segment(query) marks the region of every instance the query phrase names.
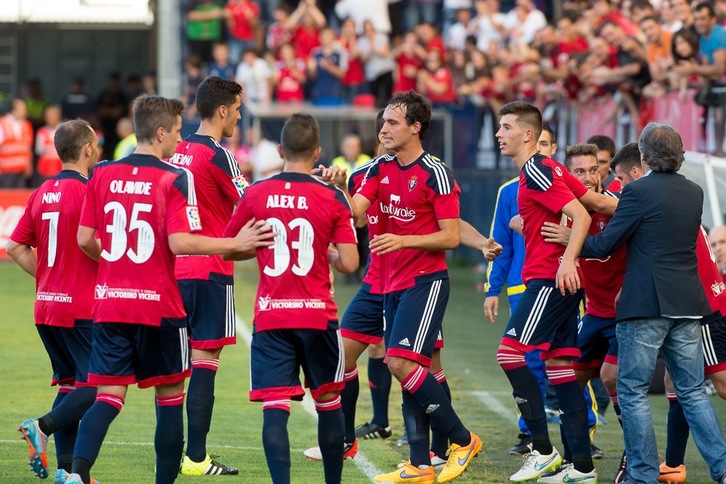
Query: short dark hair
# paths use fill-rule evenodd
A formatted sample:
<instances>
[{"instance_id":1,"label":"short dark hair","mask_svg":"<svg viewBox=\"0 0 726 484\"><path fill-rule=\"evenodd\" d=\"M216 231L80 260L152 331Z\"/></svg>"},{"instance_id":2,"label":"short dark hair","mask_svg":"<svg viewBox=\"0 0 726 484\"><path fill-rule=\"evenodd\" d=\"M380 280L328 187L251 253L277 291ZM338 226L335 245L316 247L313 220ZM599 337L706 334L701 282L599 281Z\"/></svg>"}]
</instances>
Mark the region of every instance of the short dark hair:
<instances>
[{"instance_id":1,"label":"short dark hair","mask_svg":"<svg viewBox=\"0 0 726 484\"><path fill-rule=\"evenodd\" d=\"M143 95L136 98L133 104L133 112L134 130L139 143L146 142L153 142L156 131L159 127L163 127L168 130L171 130L176 122L178 116L181 116L184 109L183 103L177 99L171 99L156 95Z\"/></svg>"},{"instance_id":2,"label":"short dark hair","mask_svg":"<svg viewBox=\"0 0 726 484\"><path fill-rule=\"evenodd\" d=\"M609 151L611 159L615 155L616 149L614 141L609 137L605 135L594 135L587 139L586 143L593 144L597 145L598 151Z\"/></svg>"},{"instance_id":3,"label":"short dark hair","mask_svg":"<svg viewBox=\"0 0 726 484\"><path fill-rule=\"evenodd\" d=\"M501 107L498 113L500 117L506 115L510 114L515 116L518 123L525 125L533 130L535 135L534 138L536 144L543 129L543 124L541 112L536 106L523 101L512 101Z\"/></svg>"},{"instance_id":4,"label":"short dark hair","mask_svg":"<svg viewBox=\"0 0 726 484\"><path fill-rule=\"evenodd\" d=\"M693 13L699 12L702 10L707 10L710 18L716 17L715 9L712 3L708 1L703 1L693 5L692 10Z\"/></svg>"},{"instance_id":5,"label":"short dark hair","mask_svg":"<svg viewBox=\"0 0 726 484\"><path fill-rule=\"evenodd\" d=\"M677 172L680 168L684 159L684 154L682 140L679 134L671 127L663 123L650 122L643 130L639 139L638 145L642 158L652 171L656 172L673 173Z\"/></svg>"},{"instance_id":6,"label":"short dark hair","mask_svg":"<svg viewBox=\"0 0 726 484\"><path fill-rule=\"evenodd\" d=\"M80 158L81 151L84 146L89 143L93 145L96 141L96 136L94 131L90 124L86 121L81 119L74 119L60 124L56 130L54 137L54 144L58 155L63 163L76 163Z\"/></svg>"},{"instance_id":7,"label":"short dark hair","mask_svg":"<svg viewBox=\"0 0 726 484\"><path fill-rule=\"evenodd\" d=\"M545 131L549 133L552 141L556 143L556 136L554 131L551 126L547 123L543 123L542 130L544 133ZM541 132L540 135L541 137Z\"/></svg>"},{"instance_id":8,"label":"short dark hair","mask_svg":"<svg viewBox=\"0 0 726 484\"><path fill-rule=\"evenodd\" d=\"M624 171L629 171L634 166L640 167L641 165L640 153L637 142L632 142L623 146L615 155L610 162L610 166L613 171L615 170L617 166L621 166Z\"/></svg>"},{"instance_id":9,"label":"short dark hair","mask_svg":"<svg viewBox=\"0 0 726 484\"><path fill-rule=\"evenodd\" d=\"M567 146L565 150L565 158L563 164L569 171L571 167L572 163L572 159L577 156L593 156L597 161L597 152L599 151L597 146L593 144L589 143L581 143Z\"/></svg>"},{"instance_id":10,"label":"short dark hair","mask_svg":"<svg viewBox=\"0 0 726 484\"><path fill-rule=\"evenodd\" d=\"M196 107L199 114L202 119L210 119L214 117L217 109L221 106L231 107L242 92L242 86L235 81L215 76L211 76L203 81L197 89L196 98Z\"/></svg>"},{"instance_id":11,"label":"short dark hair","mask_svg":"<svg viewBox=\"0 0 726 484\"><path fill-rule=\"evenodd\" d=\"M302 113L295 113L286 121L282 129L281 136L281 144L283 153L286 160L298 160L310 158L319 145L320 137L319 125L317 121L313 116Z\"/></svg>"},{"instance_id":12,"label":"short dark hair","mask_svg":"<svg viewBox=\"0 0 726 484\"><path fill-rule=\"evenodd\" d=\"M660 26L661 24L659 20L653 15L649 15L642 18L639 23L641 24L647 21L652 21L659 25Z\"/></svg>"},{"instance_id":13,"label":"short dark hair","mask_svg":"<svg viewBox=\"0 0 726 484\"><path fill-rule=\"evenodd\" d=\"M413 90L406 92L400 92L394 95L387 104L387 107L405 106L405 120L408 126L412 125L418 121L421 126L418 134L421 140L425 139L427 133L430 125L431 115L431 105L430 101L420 94Z\"/></svg>"}]
</instances>

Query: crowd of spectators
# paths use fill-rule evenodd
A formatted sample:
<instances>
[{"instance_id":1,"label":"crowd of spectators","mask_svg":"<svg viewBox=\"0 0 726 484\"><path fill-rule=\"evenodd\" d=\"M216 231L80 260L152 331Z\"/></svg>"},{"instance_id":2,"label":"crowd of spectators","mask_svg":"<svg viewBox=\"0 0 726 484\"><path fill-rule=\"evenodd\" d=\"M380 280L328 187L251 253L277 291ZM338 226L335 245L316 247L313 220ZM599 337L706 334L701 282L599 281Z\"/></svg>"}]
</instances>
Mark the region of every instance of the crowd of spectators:
<instances>
[{"instance_id":1,"label":"crowd of spectators","mask_svg":"<svg viewBox=\"0 0 726 484\"><path fill-rule=\"evenodd\" d=\"M183 26L187 41L183 73L187 120L195 119L194 95L201 80L212 75L234 79L242 84L247 100L258 103L310 101L320 105L347 103L382 107L394 92L415 89L430 98L435 107L471 106L496 112L502 104L517 99L532 102L546 114L555 111L551 106L588 106L611 98L626 108L637 131L650 120L651 100L676 91L683 102L690 102L689 92L701 88L699 99L716 116L716 154L723 154L724 122L722 100L708 91L726 76L726 0L563 0L555 13L552 1L530 0L301 0L295 5L252 0L189 0ZM85 91L81 78L74 81L62 104L46 113L49 104L38 81L27 82L24 110L17 106L0 121L0 157L10 132L20 132L23 116L31 122L34 136L43 126L47 127L32 145L33 169L19 169L14 177L0 176L5 186L15 186L32 175L36 184L55 169L49 138L60 108L62 118L87 117L103 136L104 158L113 158L116 145L127 135L118 122L127 117L129 102L141 92L155 92L153 72L143 76L110 74L103 92L92 96Z\"/></svg>"},{"instance_id":2,"label":"crowd of spectators","mask_svg":"<svg viewBox=\"0 0 726 484\"><path fill-rule=\"evenodd\" d=\"M321 104L349 103L382 106L393 92L414 88L429 97L437 108L458 105L490 106L493 110L514 99L529 101L544 110L551 103L589 104L613 97L627 110L637 131L650 120L650 101L674 90L686 102L687 90L716 84L726 73L726 32L721 25L726 17L726 0L564 0L555 17L551 2L519 0L503 3L498 0L391 0L341 0L331 5L324 0L301 0L294 8L282 3L276 6L265 21L266 0L241 0L195 0L187 12L189 59L206 67L207 74L224 74L241 82L249 99L258 102L296 102L306 100ZM211 34L202 39L194 34L202 30Z\"/></svg>"}]
</instances>

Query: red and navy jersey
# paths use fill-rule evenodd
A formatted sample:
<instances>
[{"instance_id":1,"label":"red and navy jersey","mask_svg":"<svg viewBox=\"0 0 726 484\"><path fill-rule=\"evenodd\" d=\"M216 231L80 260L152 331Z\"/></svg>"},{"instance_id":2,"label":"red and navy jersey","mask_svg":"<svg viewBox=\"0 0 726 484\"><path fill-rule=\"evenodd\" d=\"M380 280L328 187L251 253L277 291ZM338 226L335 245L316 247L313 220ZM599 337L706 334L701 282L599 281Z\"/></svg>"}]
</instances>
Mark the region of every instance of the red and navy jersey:
<instances>
[{"instance_id":1,"label":"red and navy jersey","mask_svg":"<svg viewBox=\"0 0 726 484\"><path fill-rule=\"evenodd\" d=\"M268 179L257 182L247 188L223 234L232 238L252 218L266 221L276 233L273 246L258 248L256 253L260 277L254 310L254 331L289 329L326 329L329 322L337 320L337 307L330 293L328 250L329 244L356 244L351 208L343 192L306 174L283 172Z\"/></svg>"},{"instance_id":2,"label":"red and navy jersey","mask_svg":"<svg viewBox=\"0 0 726 484\"><path fill-rule=\"evenodd\" d=\"M64 170L42 184L31 196L25 211L10 238L17 243L37 248L35 324L62 327L73 327L76 320L88 320L92 318L93 295L98 263L86 255L78 246L77 235L82 203L86 189L87 178L76 171Z\"/></svg>"},{"instance_id":3,"label":"red and navy jersey","mask_svg":"<svg viewBox=\"0 0 726 484\"><path fill-rule=\"evenodd\" d=\"M369 261L363 281L371 286L370 293L375 294L381 294L380 283L380 277L379 256L370 252ZM355 169L350 176L348 182L348 193L352 196L359 190L365 178L367 171L377 161L374 159ZM375 236L380 234L378 223L379 217L379 210L377 204L371 204L365 214L368 227L369 238L371 239ZM360 261L362 265L366 261Z\"/></svg>"},{"instance_id":4,"label":"red and navy jersey","mask_svg":"<svg viewBox=\"0 0 726 484\"><path fill-rule=\"evenodd\" d=\"M134 154L121 160L101 163L96 166L89 181L79 224L97 230L102 248L96 285L93 313L94 322L109 322L139 324L155 326L185 324L185 313L174 273L176 258L169 247L168 238L170 234L185 232L200 232L202 228L197 206L192 174L150 155Z\"/></svg>"},{"instance_id":5,"label":"red and navy jersey","mask_svg":"<svg viewBox=\"0 0 726 484\"><path fill-rule=\"evenodd\" d=\"M518 196L518 206L522 221L522 227L525 240L525 259L522 271L522 278L525 284L534 279L545 279L554 280L565 250L564 246L545 242L541 234L541 228L546 221L557 224L561 223L562 209L570 201L584 196L588 189L560 164L540 154L536 154L523 165L520 174L520 180Z\"/></svg>"},{"instance_id":6,"label":"red and navy jersey","mask_svg":"<svg viewBox=\"0 0 726 484\"><path fill-rule=\"evenodd\" d=\"M698 271L703 287L711 308L713 312L720 311L721 316L726 316L726 286L724 283L723 278L716 262L716 258L711 248L708 236L703 226L700 226L700 233L697 238L696 245L696 253L698 264Z\"/></svg>"},{"instance_id":7,"label":"red and navy jersey","mask_svg":"<svg viewBox=\"0 0 726 484\"><path fill-rule=\"evenodd\" d=\"M624 244L612 254L603 258L590 258L580 257L579 263L583 279L583 285L587 299L586 314L606 319L615 319L616 313L614 301L617 294L621 288L625 273L627 248ZM591 223L589 231L590 236L596 235L604 231L612 216L599 213L591 213ZM617 197L613 192L603 191L605 195Z\"/></svg>"},{"instance_id":8,"label":"red and navy jersey","mask_svg":"<svg viewBox=\"0 0 726 484\"><path fill-rule=\"evenodd\" d=\"M378 234L423 235L439 232L438 220L458 219L460 215L459 195L461 191L449 168L425 151L417 160L406 166L401 166L395 156L385 155L377 159L368 170L362 186L357 192L379 207ZM447 270L445 251L431 251L415 249L403 249L380 256L380 283L382 293L389 293L413 287L418 282L425 282L445 277Z\"/></svg>"},{"instance_id":9,"label":"red and navy jersey","mask_svg":"<svg viewBox=\"0 0 726 484\"><path fill-rule=\"evenodd\" d=\"M170 163L188 169L193 175L200 218L203 224L201 235L220 238L231 217L235 205L248 185L233 154L221 146L213 137L195 134L186 138L177 146L176 153L169 159ZM193 279L206 280L212 279L228 284L233 284L234 262L224 261L220 255L184 255L177 257L176 268L176 279L181 280Z\"/></svg>"}]
</instances>

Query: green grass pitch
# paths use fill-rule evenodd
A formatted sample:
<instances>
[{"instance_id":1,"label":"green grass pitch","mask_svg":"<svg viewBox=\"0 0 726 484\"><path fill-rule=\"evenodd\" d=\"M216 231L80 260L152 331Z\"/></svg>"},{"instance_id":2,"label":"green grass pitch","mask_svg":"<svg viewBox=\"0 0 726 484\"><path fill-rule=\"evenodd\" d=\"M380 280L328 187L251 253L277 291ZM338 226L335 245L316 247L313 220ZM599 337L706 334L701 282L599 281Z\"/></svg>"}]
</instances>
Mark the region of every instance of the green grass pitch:
<instances>
[{"instance_id":1,"label":"green grass pitch","mask_svg":"<svg viewBox=\"0 0 726 484\"><path fill-rule=\"evenodd\" d=\"M507 450L516 441L515 409L508 382L496 362L495 353L508 313L506 301L500 309L500 319L494 326L484 319L482 309L483 296L475 291L478 274L470 267L454 267L451 272L452 290L444 327L445 343L443 362L451 386L455 408L466 425L483 438L484 450L457 483L505 483L521 464L521 458L509 456ZM3 335L0 346L3 364L0 374L0 483L40 483L27 466L27 446L20 440L16 427L25 418L42 416L49 408L56 393L50 386L50 364L33 326L34 281L13 264L0 263L0 325ZM261 405L249 402L249 353L243 337L238 337L238 345L223 350L216 388L215 412L208 440L209 451L220 456L221 461L240 468L241 476L179 477L178 482L233 482L264 483L270 481L261 442ZM152 443L155 423L152 390L139 391L133 387L129 393L125 407L111 427L92 474L105 484L153 482L154 456ZM393 470L398 462L407 459L407 447L397 447L395 441L402 431L399 386L394 383L389 407L394 434L392 439L360 442L359 458L345 462L343 480L347 483L372 482L367 473ZM294 404L289 424L293 483L322 483L323 477L321 464L304 459L302 451L316 443L316 423L308 398L307 405ZM607 414L609 425L598 428L595 441L605 452L605 458L595 462L602 482L611 482L622 450L622 435L611 408ZM257 275L255 264L245 263L238 267L236 290L238 315L250 327ZM707 469L691 440L686 459L689 483L710 482ZM652 395L651 400L660 451L664 453L667 404L664 396ZM366 365L364 356L359 363L362 384L356 422L363 423L371 414L370 399L366 383ZM338 276L336 295L341 314L358 287L343 284ZM716 397L712 399L722 421L726 421L726 404ZM557 447L559 440L559 428L550 424L550 436ZM51 438L49 461L54 468L55 456Z\"/></svg>"}]
</instances>

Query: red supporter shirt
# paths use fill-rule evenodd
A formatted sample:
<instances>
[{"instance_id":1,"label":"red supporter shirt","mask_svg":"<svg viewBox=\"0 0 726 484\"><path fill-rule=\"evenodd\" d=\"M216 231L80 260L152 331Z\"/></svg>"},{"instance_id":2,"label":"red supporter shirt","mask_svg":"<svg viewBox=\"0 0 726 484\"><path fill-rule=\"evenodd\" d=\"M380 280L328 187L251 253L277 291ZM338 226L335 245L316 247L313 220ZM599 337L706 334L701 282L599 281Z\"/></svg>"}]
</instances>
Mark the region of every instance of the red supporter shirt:
<instances>
[{"instance_id":1,"label":"red supporter shirt","mask_svg":"<svg viewBox=\"0 0 726 484\"><path fill-rule=\"evenodd\" d=\"M228 32L236 39L247 41L254 40L255 36L254 27L256 22L260 15L260 9L258 5L251 1L228 3L226 7L232 19L232 25Z\"/></svg>"},{"instance_id":2,"label":"red supporter shirt","mask_svg":"<svg viewBox=\"0 0 726 484\"><path fill-rule=\"evenodd\" d=\"M611 255L601 259L580 257L579 263L583 279L583 285L587 299L586 314L607 319L615 319L616 313L614 301L617 293L621 289L626 267L626 253L627 249L624 244ZM604 231L612 216L601 213L590 213L592 219L588 235L596 235ZM615 197L611 192L607 191L603 193Z\"/></svg>"},{"instance_id":3,"label":"red supporter shirt","mask_svg":"<svg viewBox=\"0 0 726 484\"><path fill-rule=\"evenodd\" d=\"M541 228L546 221L557 224L561 222L562 208L571 201L584 196L588 189L560 164L540 154L536 154L525 163L520 172L520 180L518 196L518 203L525 240L525 259L522 271L522 278L525 284L534 279L543 279L554 280L566 247L560 245L545 242L541 234Z\"/></svg>"},{"instance_id":4,"label":"red supporter shirt","mask_svg":"<svg viewBox=\"0 0 726 484\"><path fill-rule=\"evenodd\" d=\"M378 254L370 253L369 260L365 275L363 281L371 286L370 293L375 294L381 294L379 258ZM374 159L356 169L350 176L348 183L348 191L352 197L360 188L365 178L368 169L375 164L376 160ZM380 234L378 222L380 212L376 203L370 205L365 215L368 227L369 237L371 240L375 236ZM360 261L362 265L366 261Z\"/></svg>"},{"instance_id":5,"label":"red supporter shirt","mask_svg":"<svg viewBox=\"0 0 726 484\"><path fill-rule=\"evenodd\" d=\"M89 181L81 216L80 225L98 230L102 249L96 285L93 318L96 323L107 322L179 327L187 323L179 290L174 275L175 257L168 245L168 234L202 231L191 174L153 156L134 154L121 160L101 163L96 166Z\"/></svg>"},{"instance_id":6,"label":"red supporter shirt","mask_svg":"<svg viewBox=\"0 0 726 484\"><path fill-rule=\"evenodd\" d=\"M416 90L417 86L417 82L416 71L423 66L422 60L417 57L410 57L402 53L397 57L397 74L395 83L393 89L393 93L402 92L407 92L410 90ZM407 74L407 70L411 70L412 74Z\"/></svg>"},{"instance_id":7,"label":"red supporter shirt","mask_svg":"<svg viewBox=\"0 0 726 484\"><path fill-rule=\"evenodd\" d=\"M701 226L699 235L696 242L696 253L698 264L698 272L711 308L714 312L719 311L722 316L726 316L726 286L716 263L716 258L711 248L709 239L705 229Z\"/></svg>"},{"instance_id":8,"label":"red supporter shirt","mask_svg":"<svg viewBox=\"0 0 726 484\"><path fill-rule=\"evenodd\" d=\"M232 153L223 147L212 137L194 134L186 138L177 146L176 153L169 159L170 163L187 169L193 174L193 178L200 218L203 223L201 234L210 237L221 237L234 209L248 183L242 174L237 161ZM234 262L224 261L220 255L185 255L177 257L176 268L176 279L181 280L208 280L213 279L226 284L233 284Z\"/></svg>"},{"instance_id":9,"label":"red supporter shirt","mask_svg":"<svg viewBox=\"0 0 726 484\"><path fill-rule=\"evenodd\" d=\"M375 160L358 192L373 204L377 204L379 209L379 234L390 233L398 235L424 235L440 231L438 220L458 219L460 215L459 195L460 189L450 169L425 151L414 163L402 167L395 156L385 155ZM381 291L385 294L410 288L421 282L440 279L446 276L447 267L444 250L432 251L413 249L403 249L380 256L380 277Z\"/></svg>"},{"instance_id":10,"label":"red supporter shirt","mask_svg":"<svg viewBox=\"0 0 726 484\"><path fill-rule=\"evenodd\" d=\"M304 101L304 94L303 85L293 73L293 68L288 67L283 61L277 63L276 69L279 74L279 78L276 90L276 97L278 102L300 102ZM296 59L294 68L300 72L305 73L306 68L304 63L301 59Z\"/></svg>"},{"instance_id":11,"label":"red supporter shirt","mask_svg":"<svg viewBox=\"0 0 726 484\"><path fill-rule=\"evenodd\" d=\"M304 60L309 57L313 49L320 45L319 38L319 31L314 28L306 28L302 26L298 26L294 31L291 42L294 45L297 57Z\"/></svg>"},{"instance_id":12,"label":"red supporter shirt","mask_svg":"<svg viewBox=\"0 0 726 484\"><path fill-rule=\"evenodd\" d=\"M77 233L83 199L86 189L87 178L73 170L65 170L43 183L31 196L26 209L10 238L17 243L37 248L35 324L62 327L73 327L76 320L92 320L93 293L98 264L81 250L77 242Z\"/></svg>"},{"instance_id":13,"label":"red supporter shirt","mask_svg":"<svg viewBox=\"0 0 726 484\"><path fill-rule=\"evenodd\" d=\"M441 67L431 74L434 80L439 83L445 83L447 86L447 90L440 94L438 94L428 89L425 93L432 103L446 103L455 102L457 99L453 76L451 70L447 67Z\"/></svg>"},{"instance_id":14,"label":"red supporter shirt","mask_svg":"<svg viewBox=\"0 0 726 484\"><path fill-rule=\"evenodd\" d=\"M330 321L337 321L337 307L330 293L328 249L330 243L356 244L351 210L343 191L325 184L309 175L285 172L253 184L245 192L225 232L234 236L252 218L266 220L276 233L274 246L256 249L260 278L254 311L254 331L289 329L326 329Z\"/></svg>"}]
</instances>

